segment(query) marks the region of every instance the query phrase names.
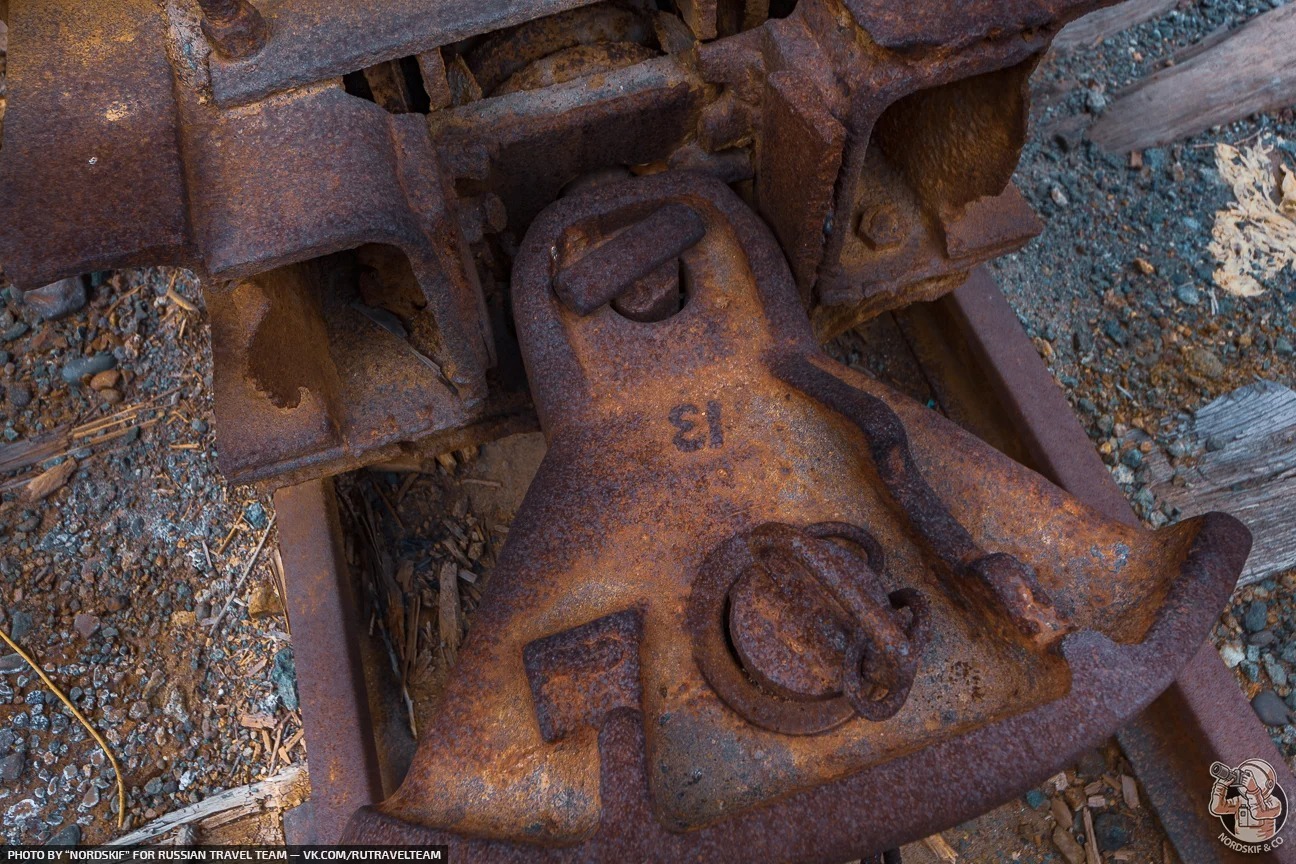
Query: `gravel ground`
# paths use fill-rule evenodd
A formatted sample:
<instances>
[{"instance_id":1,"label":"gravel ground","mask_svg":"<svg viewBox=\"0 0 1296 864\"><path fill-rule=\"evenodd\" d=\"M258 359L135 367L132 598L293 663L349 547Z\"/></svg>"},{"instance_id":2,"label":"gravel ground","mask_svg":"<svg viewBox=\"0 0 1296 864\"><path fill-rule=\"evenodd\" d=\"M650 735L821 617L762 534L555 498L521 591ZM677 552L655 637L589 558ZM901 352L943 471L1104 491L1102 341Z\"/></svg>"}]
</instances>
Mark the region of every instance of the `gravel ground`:
<instances>
[{"instance_id":1,"label":"gravel ground","mask_svg":"<svg viewBox=\"0 0 1296 864\"><path fill-rule=\"evenodd\" d=\"M224 788L242 785L302 759L287 623L277 611L270 501L225 485L215 467L210 421L210 354L197 286L175 270L116 274L91 289L86 310L58 321L45 320L6 291L0 299L0 447L101 421L102 427L74 435L42 468L63 484L38 501L8 473L0 481L0 624L30 649L106 736L123 765L128 788L127 823L135 825ZM1140 168L1067 135L1067 118L1101 112L1120 87L1162 66L1174 52L1225 25L1234 26L1277 3L1196 2L1089 50L1046 61L1034 80L1038 109L1017 182L1048 226L1042 239L994 265L1000 282L1108 463L1145 520L1157 526L1171 518L1150 497L1142 455L1157 446L1174 456L1175 432L1188 412L1257 377L1293 384L1296 286L1288 282L1253 300L1230 297L1212 287L1209 245L1214 213L1231 200L1215 169L1214 142L1273 142L1296 165L1296 122L1291 113L1256 118L1142 155ZM111 771L88 736L21 662L0 650L0 835L9 843L103 839L114 834L115 793ZM1131 807L1122 787L1128 768L1109 746L1022 801L945 835L965 861L1061 861L1055 800L1093 799L1100 847L1158 861L1160 834L1146 807ZM1287 711L1296 708L1295 576L1287 573L1240 592L1215 631L1218 645L1291 761L1296 741ZM206 626L232 595L238 599L210 647ZM234 586L266 530L271 538L237 593ZM422 503L421 487L406 488L410 503ZM410 525L434 519L432 503Z\"/></svg>"},{"instance_id":2,"label":"gravel ground","mask_svg":"<svg viewBox=\"0 0 1296 864\"><path fill-rule=\"evenodd\" d=\"M196 283L180 272L155 270L118 274L92 290L87 308L60 321L45 321L5 290L0 325L0 444L29 441L113 415L125 418L102 433L119 435L105 442L90 436L72 441L42 467L76 464L62 487L36 502L6 474L0 500L0 624L31 653L105 736L122 766L128 791L126 826L136 825L208 795L273 773L265 736L291 742L299 726L289 645L283 618L272 614L252 620L242 606L233 607L209 648L203 621L218 615L271 518L269 501L227 488L215 467L211 417L208 332L200 316L164 296L168 287L192 304L202 304ZM0 649L0 835L8 842L43 842L53 837L93 842L113 835L117 802L112 770L83 729L17 656ZM261 596L272 581L273 543L263 551L238 599ZM113 386L99 389L65 372L89 358L110 369ZM279 759L302 760L304 749L299 745Z\"/></svg>"},{"instance_id":3,"label":"gravel ground","mask_svg":"<svg viewBox=\"0 0 1296 864\"><path fill-rule=\"evenodd\" d=\"M1185 4L1161 18L1109 39L1099 47L1044 62L1032 83L1037 104L1032 135L1016 181L1046 223L1045 233L1022 252L994 264L1001 285L1135 509L1154 528L1165 524L1178 514L1162 511L1150 490L1145 455L1159 446L1173 465L1185 458L1181 435L1188 413L1258 377L1296 387L1296 282L1287 277L1256 299L1230 296L1213 285L1216 262L1209 251L1215 214L1233 200L1216 167L1215 143L1272 146L1287 164L1296 167L1296 115L1292 110L1247 119L1141 155L1141 160L1108 154L1063 132L1075 116L1099 114L1122 87L1164 66L1176 52L1222 27L1234 27L1280 3L1248 4L1209 0ZM1285 709L1296 706L1295 575L1289 572L1240 591L1215 632L1216 642L1259 712L1289 763L1296 769L1296 732Z\"/></svg>"}]
</instances>

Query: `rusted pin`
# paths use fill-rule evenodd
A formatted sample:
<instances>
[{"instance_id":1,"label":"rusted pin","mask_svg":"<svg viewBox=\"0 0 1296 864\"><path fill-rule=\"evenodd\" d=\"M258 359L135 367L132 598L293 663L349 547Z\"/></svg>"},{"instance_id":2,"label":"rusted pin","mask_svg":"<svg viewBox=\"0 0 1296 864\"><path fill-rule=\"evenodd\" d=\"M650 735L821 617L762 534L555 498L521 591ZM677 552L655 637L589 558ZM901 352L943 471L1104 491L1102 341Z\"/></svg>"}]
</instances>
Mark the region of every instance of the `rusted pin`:
<instances>
[{"instance_id":1,"label":"rusted pin","mask_svg":"<svg viewBox=\"0 0 1296 864\"><path fill-rule=\"evenodd\" d=\"M268 40L269 28L261 14L248 0L197 0L203 12L202 29L212 48L225 57L235 59L247 57L257 52Z\"/></svg>"}]
</instances>

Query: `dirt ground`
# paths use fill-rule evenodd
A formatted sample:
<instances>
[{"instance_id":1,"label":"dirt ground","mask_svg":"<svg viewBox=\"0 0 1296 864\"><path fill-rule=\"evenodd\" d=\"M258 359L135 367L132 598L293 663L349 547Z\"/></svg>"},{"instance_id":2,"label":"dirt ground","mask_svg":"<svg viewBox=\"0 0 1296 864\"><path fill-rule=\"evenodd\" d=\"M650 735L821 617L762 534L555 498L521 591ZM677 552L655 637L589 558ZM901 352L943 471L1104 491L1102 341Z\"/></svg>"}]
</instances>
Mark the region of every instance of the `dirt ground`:
<instances>
[{"instance_id":1,"label":"dirt ground","mask_svg":"<svg viewBox=\"0 0 1296 864\"><path fill-rule=\"evenodd\" d=\"M272 503L264 496L225 485L215 465L208 334L199 288L183 271L145 270L96 276L85 309L59 321L45 321L8 289L0 299L0 465L24 453L44 456L39 469L0 471L0 625L31 652L103 734L124 769L127 830L224 790L278 774L304 761L291 655L291 627L281 610ZM1038 109L1017 182L1047 223L1043 237L993 267L1025 326L1132 502L1151 525L1166 522L1132 456L1147 436L1167 448L1185 414L1257 376L1292 386L1296 364L1296 285L1289 280L1255 299L1234 298L1214 288L1208 246L1215 212L1230 199L1215 167L1214 143L1271 143L1295 165L1296 122L1290 113L1244 121L1141 156L1141 163L1103 153L1058 131L1068 117L1098 113L1119 89L1208 33L1262 11L1235 3L1196 2L1084 52L1045 60L1033 83ZM543 444L534 436L458 455L434 476L363 471L340 480L352 559L372 594L377 637L406 681L414 727L434 709L446 663L446 633L438 614L441 569L453 565L465 628ZM17 658L0 649L0 835L6 842L101 841L117 835L115 779L101 752L68 711ZM1085 836L1084 825L1060 826L1055 800L1089 807L1104 860L1169 861L1161 833L1117 751L1108 745L1038 791L942 836L962 862L1066 862L1055 832ZM1217 628L1217 643L1240 653L1238 680L1249 696L1270 688L1296 708L1295 587L1290 573L1240 592ZM410 628L390 612L415 598L428 611ZM1290 759L1296 752L1296 730L1288 724L1272 730ZM942 861L931 845L906 848L908 862ZM274 818L254 821L243 836L277 837ZM104 367L92 386L74 374L88 359ZM199 839L224 838L231 829L208 824ZM31 478L44 472L45 497L33 497ZM382 573L381 554L410 568Z\"/></svg>"}]
</instances>

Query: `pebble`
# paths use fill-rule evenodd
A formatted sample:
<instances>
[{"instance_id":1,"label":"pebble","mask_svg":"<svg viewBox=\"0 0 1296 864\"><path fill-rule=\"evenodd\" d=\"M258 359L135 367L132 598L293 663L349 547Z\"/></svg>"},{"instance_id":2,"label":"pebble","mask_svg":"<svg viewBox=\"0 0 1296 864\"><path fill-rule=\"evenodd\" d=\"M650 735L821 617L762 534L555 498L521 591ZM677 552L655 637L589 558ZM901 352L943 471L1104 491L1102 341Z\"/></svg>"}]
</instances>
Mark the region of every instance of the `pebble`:
<instances>
[{"instance_id":1,"label":"pebble","mask_svg":"<svg viewBox=\"0 0 1296 864\"><path fill-rule=\"evenodd\" d=\"M128 711L128 716L132 719L137 720L142 720L148 717L150 712L150 707L145 701L137 701L133 703Z\"/></svg>"},{"instance_id":2,"label":"pebble","mask_svg":"<svg viewBox=\"0 0 1296 864\"><path fill-rule=\"evenodd\" d=\"M58 320L80 310L86 305L87 299L85 284L80 277L71 277L24 293L22 302L45 320Z\"/></svg>"},{"instance_id":3,"label":"pebble","mask_svg":"<svg viewBox=\"0 0 1296 864\"><path fill-rule=\"evenodd\" d=\"M291 648L282 648L275 656L273 665L270 675L279 697L281 704L289 711L297 710L299 703L296 684L295 665Z\"/></svg>"},{"instance_id":4,"label":"pebble","mask_svg":"<svg viewBox=\"0 0 1296 864\"><path fill-rule=\"evenodd\" d=\"M1028 805L1034 809L1039 809L1046 803L1047 799L1045 795L1037 789L1032 789L1026 793L1025 798Z\"/></svg>"},{"instance_id":5,"label":"pebble","mask_svg":"<svg viewBox=\"0 0 1296 864\"><path fill-rule=\"evenodd\" d=\"M1287 706L1274 691L1266 689L1259 692L1252 700L1251 705L1262 722L1269 726L1283 726L1288 722L1289 712Z\"/></svg>"},{"instance_id":6,"label":"pebble","mask_svg":"<svg viewBox=\"0 0 1296 864\"><path fill-rule=\"evenodd\" d=\"M121 392L112 388L107 388L102 390L98 391L102 399L107 403L111 405L119 404L123 399Z\"/></svg>"},{"instance_id":7,"label":"pebble","mask_svg":"<svg viewBox=\"0 0 1296 864\"><path fill-rule=\"evenodd\" d=\"M1195 306L1200 302L1200 295L1196 287L1191 284L1187 284L1179 286L1175 290L1175 294L1178 300L1186 305Z\"/></svg>"},{"instance_id":8,"label":"pebble","mask_svg":"<svg viewBox=\"0 0 1296 864\"><path fill-rule=\"evenodd\" d=\"M1111 472L1114 480L1119 484L1123 486L1127 486L1132 484L1136 481L1134 473L1126 464L1120 464L1112 468Z\"/></svg>"},{"instance_id":9,"label":"pebble","mask_svg":"<svg viewBox=\"0 0 1296 864\"><path fill-rule=\"evenodd\" d=\"M10 635L14 641L19 642L29 634L32 626L32 619L30 614L23 611L11 611L11 616Z\"/></svg>"},{"instance_id":10,"label":"pebble","mask_svg":"<svg viewBox=\"0 0 1296 864\"><path fill-rule=\"evenodd\" d=\"M1230 643L1222 646L1219 650L1220 655L1226 666L1231 669L1237 667L1245 658L1245 653L1239 646Z\"/></svg>"},{"instance_id":11,"label":"pebble","mask_svg":"<svg viewBox=\"0 0 1296 864\"><path fill-rule=\"evenodd\" d=\"M96 391L116 388L121 376L120 370L115 369L108 369L92 376L89 383L90 387Z\"/></svg>"},{"instance_id":12,"label":"pebble","mask_svg":"<svg viewBox=\"0 0 1296 864\"><path fill-rule=\"evenodd\" d=\"M1249 633L1257 633L1265 629L1267 625L1268 604L1261 600L1253 600L1248 606L1243 618L1243 625Z\"/></svg>"},{"instance_id":13,"label":"pebble","mask_svg":"<svg viewBox=\"0 0 1296 864\"><path fill-rule=\"evenodd\" d=\"M0 343L9 342L22 336L28 332L29 327L24 321L18 321L0 333Z\"/></svg>"},{"instance_id":14,"label":"pebble","mask_svg":"<svg viewBox=\"0 0 1296 864\"><path fill-rule=\"evenodd\" d=\"M1069 199L1063 189L1060 185L1053 185L1049 193L1051 198L1056 205L1063 208L1069 204Z\"/></svg>"},{"instance_id":15,"label":"pebble","mask_svg":"<svg viewBox=\"0 0 1296 864\"><path fill-rule=\"evenodd\" d=\"M20 777L25 766L25 757L22 752L11 754L0 760L0 780L9 783L16 782Z\"/></svg>"},{"instance_id":16,"label":"pebble","mask_svg":"<svg viewBox=\"0 0 1296 864\"><path fill-rule=\"evenodd\" d=\"M249 524L256 530L264 530L268 523L268 518L264 506L259 502L252 502L245 508L244 517Z\"/></svg>"},{"instance_id":17,"label":"pebble","mask_svg":"<svg viewBox=\"0 0 1296 864\"><path fill-rule=\"evenodd\" d=\"M1133 469L1139 468L1143 462L1143 454L1137 449L1131 449L1123 454L1122 458L1122 462L1129 467Z\"/></svg>"},{"instance_id":18,"label":"pebble","mask_svg":"<svg viewBox=\"0 0 1296 864\"><path fill-rule=\"evenodd\" d=\"M1097 815L1094 819L1094 832L1098 847L1102 852L1113 852L1123 848L1129 843L1132 833L1132 824L1130 819L1122 814L1113 812L1105 812Z\"/></svg>"},{"instance_id":19,"label":"pebble","mask_svg":"<svg viewBox=\"0 0 1296 864\"><path fill-rule=\"evenodd\" d=\"M78 634L84 639L89 639L100 628L100 620L97 616L87 613L79 613L74 620L74 627Z\"/></svg>"},{"instance_id":20,"label":"pebble","mask_svg":"<svg viewBox=\"0 0 1296 864\"><path fill-rule=\"evenodd\" d=\"M49 839L45 845L48 846L62 846L66 847L77 846L81 843L82 832L80 826L72 824L63 828Z\"/></svg>"},{"instance_id":21,"label":"pebble","mask_svg":"<svg viewBox=\"0 0 1296 864\"><path fill-rule=\"evenodd\" d=\"M19 671L27 668L25 661L17 654L10 654L0 658L0 673L9 673Z\"/></svg>"},{"instance_id":22,"label":"pebble","mask_svg":"<svg viewBox=\"0 0 1296 864\"><path fill-rule=\"evenodd\" d=\"M1271 681L1276 687L1285 688L1288 684L1289 680L1286 668L1279 662L1270 656L1266 655L1263 659L1263 663L1266 671L1269 676Z\"/></svg>"},{"instance_id":23,"label":"pebble","mask_svg":"<svg viewBox=\"0 0 1296 864\"><path fill-rule=\"evenodd\" d=\"M1275 340L1273 347L1274 352L1280 356L1291 356L1296 353L1296 348L1294 348L1291 341L1284 337L1280 337Z\"/></svg>"},{"instance_id":24,"label":"pebble","mask_svg":"<svg viewBox=\"0 0 1296 864\"><path fill-rule=\"evenodd\" d=\"M9 389L9 398L15 408L25 408L32 402L32 394L29 388L23 385L15 385Z\"/></svg>"},{"instance_id":25,"label":"pebble","mask_svg":"<svg viewBox=\"0 0 1296 864\"><path fill-rule=\"evenodd\" d=\"M63 365L61 375L64 381L68 383L76 383L88 376L92 376L116 367L116 360L112 354L102 352L88 357L80 357L70 360Z\"/></svg>"}]
</instances>

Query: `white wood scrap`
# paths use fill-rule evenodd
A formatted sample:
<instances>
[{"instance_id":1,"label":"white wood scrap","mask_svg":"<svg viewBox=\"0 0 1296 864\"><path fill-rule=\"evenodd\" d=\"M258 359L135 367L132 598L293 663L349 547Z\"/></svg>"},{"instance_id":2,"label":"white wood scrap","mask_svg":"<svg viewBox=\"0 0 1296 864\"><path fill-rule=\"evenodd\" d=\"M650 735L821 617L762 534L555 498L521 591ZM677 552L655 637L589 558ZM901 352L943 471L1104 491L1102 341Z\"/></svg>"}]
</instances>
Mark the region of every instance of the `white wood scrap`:
<instances>
[{"instance_id":1,"label":"white wood scrap","mask_svg":"<svg viewBox=\"0 0 1296 864\"><path fill-rule=\"evenodd\" d=\"M1244 522L1254 535L1253 549L1239 584L1249 584L1296 567L1296 469L1296 392L1274 382L1260 381L1219 398L1197 411L1183 437L1191 449L1176 470L1158 449L1147 456L1151 490L1159 502L1177 507L1185 518L1213 511L1227 512ZM1210 451L1206 443L1213 440L1221 449ZM1173 481L1176 471L1180 475L1182 486Z\"/></svg>"}]
</instances>

